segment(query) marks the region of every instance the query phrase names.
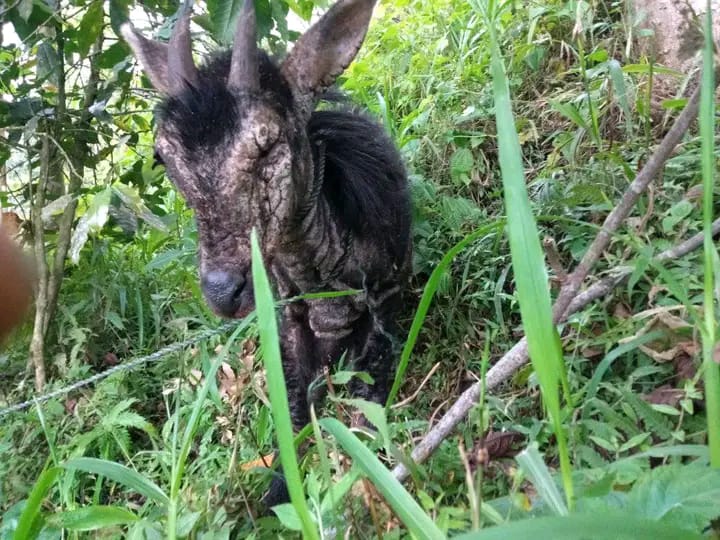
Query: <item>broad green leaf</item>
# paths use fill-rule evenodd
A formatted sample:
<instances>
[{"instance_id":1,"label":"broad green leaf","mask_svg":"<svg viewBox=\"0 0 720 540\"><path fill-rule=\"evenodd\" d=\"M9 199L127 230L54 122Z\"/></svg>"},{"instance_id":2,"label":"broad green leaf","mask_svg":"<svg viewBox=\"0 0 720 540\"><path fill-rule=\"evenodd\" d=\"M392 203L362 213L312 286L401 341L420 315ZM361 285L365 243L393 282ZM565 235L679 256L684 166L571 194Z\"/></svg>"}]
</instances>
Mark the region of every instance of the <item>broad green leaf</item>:
<instances>
[{"instance_id":1,"label":"broad green leaf","mask_svg":"<svg viewBox=\"0 0 720 540\"><path fill-rule=\"evenodd\" d=\"M559 391L561 384L569 400L569 390L559 335L554 325L545 259L540 243L539 233L529 200L523 167L522 151L515 125L509 87L496 29L500 17L498 13L489 13L478 0L473 5L484 14L490 31L491 63L500 165L505 201L505 208L513 271L524 331L527 336L529 355L540 385L544 404L547 409L557 439L560 464L568 507L572 506L573 490L570 460L561 415Z\"/></svg>"},{"instance_id":2,"label":"broad green leaf","mask_svg":"<svg viewBox=\"0 0 720 540\"><path fill-rule=\"evenodd\" d=\"M351 379L356 378L368 384L373 384L374 380L367 372L359 372L344 370L333 373L331 377L333 384L340 385L344 385L349 383Z\"/></svg>"},{"instance_id":3,"label":"broad green leaf","mask_svg":"<svg viewBox=\"0 0 720 540\"><path fill-rule=\"evenodd\" d=\"M28 20L32 12L33 8L34 0L21 0L17 6L18 12L22 19L26 21Z\"/></svg>"},{"instance_id":4,"label":"broad green leaf","mask_svg":"<svg viewBox=\"0 0 720 540\"><path fill-rule=\"evenodd\" d=\"M293 505L290 503L284 503L273 507L272 510L276 515L284 527L288 528L289 530L301 532L302 530L302 524Z\"/></svg>"},{"instance_id":5,"label":"broad green leaf","mask_svg":"<svg viewBox=\"0 0 720 540\"><path fill-rule=\"evenodd\" d=\"M581 114L577 107L573 104L569 103L563 103L555 101L551 101L552 108L559 112L575 123L579 127L583 129L590 130L589 125L586 119Z\"/></svg>"},{"instance_id":6,"label":"broad green leaf","mask_svg":"<svg viewBox=\"0 0 720 540\"><path fill-rule=\"evenodd\" d=\"M37 78L41 81L46 80L54 85L58 85L58 80L60 61L58 54L49 41L44 41L38 45L37 52Z\"/></svg>"},{"instance_id":7,"label":"broad green leaf","mask_svg":"<svg viewBox=\"0 0 720 540\"><path fill-rule=\"evenodd\" d=\"M168 228L162 220L148 209L139 192L134 188L126 184L119 182L115 182L112 186L113 191L135 215L153 227L164 232L168 232Z\"/></svg>"},{"instance_id":8,"label":"broad green leaf","mask_svg":"<svg viewBox=\"0 0 720 540\"><path fill-rule=\"evenodd\" d=\"M453 154L450 161L451 175L452 179L457 182L467 182L469 179L469 174L472 169L474 161L472 153L468 148L458 148Z\"/></svg>"},{"instance_id":9,"label":"broad green leaf","mask_svg":"<svg viewBox=\"0 0 720 540\"><path fill-rule=\"evenodd\" d=\"M674 527L695 531L700 531L720 515L720 508L718 504L720 497L720 471L703 465L691 465L674 464L655 468L648 472L640 481L635 484L628 495L628 511L639 517L660 521Z\"/></svg>"},{"instance_id":10,"label":"broad green leaf","mask_svg":"<svg viewBox=\"0 0 720 540\"><path fill-rule=\"evenodd\" d=\"M109 14L111 26L116 35L120 36L120 26L128 20L130 0L109 0Z\"/></svg>"},{"instance_id":11,"label":"broad green leaf","mask_svg":"<svg viewBox=\"0 0 720 540\"><path fill-rule=\"evenodd\" d=\"M235 28L237 23L237 19L241 10L244 0L208 0L207 5L209 15L213 30L212 34L214 39L221 45L228 46L233 43ZM273 26L272 9L269 0L255 0L255 8L257 23L257 32L259 38L265 36Z\"/></svg>"},{"instance_id":12,"label":"broad green leaf","mask_svg":"<svg viewBox=\"0 0 720 540\"><path fill-rule=\"evenodd\" d=\"M445 535L439 530L433 521L422 509L399 482L376 457L349 429L336 419L328 418L320 420L321 426L335 437L338 443L353 458L353 463L361 469L370 480L396 514L414 536L419 539L436 540L444 539Z\"/></svg>"},{"instance_id":13,"label":"broad green leaf","mask_svg":"<svg viewBox=\"0 0 720 540\"><path fill-rule=\"evenodd\" d=\"M569 516L528 519L490 528L479 532L469 533L454 537L454 540L519 540L523 539L556 540L702 540L704 536L660 523L641 519L632 514L608 513L595 513L591 514L574 514Z\"/></svg>"},{"instance_id":14,"label":"broad green leaf","mask_svg":"<svg viewBox=\"0 0 720 540\"><path fill-rule=\"evenodd\" d=\"M720 367L719 363L720 343L718 336L717 303L715 296L715 276L718 266L718 249L712 233L714 213L717 207L715 197L717 170L717 160L715 152L716 124L716 73L715 56L717 45L714 40L713 7L717 16L717 7L711 0L707 0L705 5L704 28L704 46L702 51L703 65L701 84L701 100L699 114L701 145L701 166L703 182L703 265L704 272L703 287L703 318L701 327L703 366L707 419L708 444L710 449L711 463L715 469L720 469Z\"/></svg>"},{"instance_id":15,"label":"broad green leaf","mask_svg":"<svg viewBox=\"0 0 720 540\"><path fill-rule=\"evenodd\" d=\"M52 523L60 527L71 530L80 531L85 531L96 530L108 527L132 523L139 520L137 515L130 511L120 507L98 505L62 512L54 515L52 519Z\"/></svg>"},{"instance_id":16,"label":"broad green leaf","mask_svg":"<svg viewBox=\"0 0 720 540\"><path fill-rule=\"evenodd\" d=\"M152 499L161 504L167 504L168 498L166 494L154 483L136 471L118 463L100 459L85 457L70 459L62 467L68 470L81 470L88 473L102 475L113 481L141 494L150 499Z\"/></svg>"},{"instance_id":17,"label":"broad green leaf","mask_svg":"<svg viewBox=\"0 0 720 540\"><path fill-rule=\"evenodd\" d=\"M628 100L627 91L625 83L624 76L620 63L616 59L611 59L608 63L608 68L614 89L615 93L615 97L619 104L623 112L626 129L626 133L629 139L632 135L632 118L631 109Z\"/></svg>"},{"instance_id":18,"label":"broad green leaf","mask_svg":"<svg viewBox=\"0 0 720 540\"><path fill-rule=\"evenodd\" d=\"M80 252L82 248L86 243L91 232L95 233L101 230L107 221L109 216L109 206L112 192L109 186L102 191L93 195L89 206L86 212L80 219L73 233L69 254L71 261L75 264L79 263Z\"/></svg>"},{"instance_id":19,"label":"broad green leaf","mask_svg":"<svg viewBox=\"0 0 720 540\"><path fill-rule=\"evenodd\" d=\"M555 514L562 516L568 515L568 509L556 484L535 443L533 443L519 454L515 457L518 463L531 481L541 499L552 509Z\"/></svg>"},{"instance_id":20,"label":"broad green leaf","mask_svg":"<svg viewBox=\"0 0 720 540\"><path fill-rule=\"evenodd\" d=\"M360 470L356 467L352 467L342 478L331 486L327 494L323 499L321 503L321 513L324 514L337 506L337 505L350 490L354 484L360 477Z\"/></svg>"},{"instance_id":21,"label":"broad green leaf","mask_svg":"<svg viewBox=\"0 0 720 540\"><path fill-rule=\"evenodd\" d=\"M177 533L179 537L187 537L191 533L202 513L197 511L193 512L188 511L180 515L178 519L177 526Z\"/></svg>"},{"instance_id":22,"label":"broad green leaf","mask_svg":"<svg viewBox=\"0 0 720 540\"><path fill-rule=\"evenodd\" d=\"M79 24L76 40L79 54L83 58L87 56L91 47L98 37L102 30L104 13L103 10L103 2L100 0L96 0L90 4L85 12Z\"/></svg>"},{"instance_id":23,"label":"broad green leaf","mask_svg":"<svg viewBox=\"0 0 720 540\"><path fill-rule=\"evenodd\" d=\"M390 434L388 426L385 408L380 404L361 399L347 399L342 401L357 409L365 416L368 421L374 425L383 439L383 443L390 454Z\"/></svg>"}]
</instances>

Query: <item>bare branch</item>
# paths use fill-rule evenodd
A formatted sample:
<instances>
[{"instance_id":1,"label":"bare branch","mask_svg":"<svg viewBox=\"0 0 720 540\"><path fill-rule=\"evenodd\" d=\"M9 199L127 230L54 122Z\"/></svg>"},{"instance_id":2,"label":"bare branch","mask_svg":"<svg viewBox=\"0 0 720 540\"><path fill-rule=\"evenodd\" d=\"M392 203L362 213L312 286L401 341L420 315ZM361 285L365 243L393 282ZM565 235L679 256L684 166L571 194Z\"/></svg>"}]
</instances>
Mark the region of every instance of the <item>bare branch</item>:
<instances>
[{"instance_id":1,"label":"bare branch","mask_svg":"<svg viewBox=\"0 0 720 540\"><path fill-rule=\"evenodd\" d=\"M639 197L662 168L698 113L700 96L699 84L686 106L633 182L629 186L618 204L607 217L601 229L579 264L565 282L553 307L554 322L562 322L571 314L609 292L629 276L629 272L597 283L582 294L578 294L582 284L611 241L612 236L631 212ZM483 382L479 381L468 388L415 448L411 454L412 460L417 463L423 463L466 415L479 398ZM486 390L492 390L505 381L528 361L527 340L523 337L488 372L485 380ZM697 235L677 246L659 255L656 260L667 261L684 255L702 244ZM400 463L392 471L396 478L403 481L409 474L409 469ZM720 231L720 223L716 222L713 231Z\"/></svg>"},{"instance_id":2,"label":"bare branch","mask_svg":"<svg viewBox=\"0 0 720 540\"><path fill-rule=\"evenodd\" d=\"M568 278L558 296L553 307L553 314L555 322L559 322L563 320L570 304L578 293L584 280L610 243L614 233L629 215L640 196L647 188L650 183L660 172L691 123L697 118L699 107L701 85L698 85L684 109L677 118L670 129L640 172L628 187L620 201L607 217L601 229L593 242L576 268Z\"/></svg>"}]
</instances>

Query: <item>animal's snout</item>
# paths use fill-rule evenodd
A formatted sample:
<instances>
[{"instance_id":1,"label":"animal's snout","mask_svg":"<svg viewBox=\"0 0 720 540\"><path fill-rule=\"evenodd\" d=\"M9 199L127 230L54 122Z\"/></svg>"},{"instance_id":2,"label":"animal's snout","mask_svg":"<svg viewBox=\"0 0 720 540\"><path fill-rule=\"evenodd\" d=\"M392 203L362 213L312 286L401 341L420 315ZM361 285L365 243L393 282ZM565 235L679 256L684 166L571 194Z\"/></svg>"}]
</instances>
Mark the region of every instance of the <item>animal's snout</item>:
<instances>
[{"instance_id":1,"label":"animal's snout","mask_svg":"<svg viewBox=\"0 0 720 540\"><path fill-rule=\"evenodd\" d=\"M230 318L236 318L244 316L252 308L252 291L244 274L218 270L213 270L204 274L201 279L201 286L206 299L211 308L219 315Z\"/></svg>"}]
</instances>

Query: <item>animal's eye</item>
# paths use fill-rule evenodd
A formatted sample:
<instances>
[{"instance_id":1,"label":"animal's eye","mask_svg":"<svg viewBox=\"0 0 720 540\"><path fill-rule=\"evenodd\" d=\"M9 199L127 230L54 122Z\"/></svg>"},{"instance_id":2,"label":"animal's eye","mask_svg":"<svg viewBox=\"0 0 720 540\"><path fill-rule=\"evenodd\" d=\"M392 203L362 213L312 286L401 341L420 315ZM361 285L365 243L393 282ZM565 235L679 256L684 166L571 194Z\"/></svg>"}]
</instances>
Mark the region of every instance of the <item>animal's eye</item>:
<instances>
[{"instance_id":1,"label":"animal's eye","mask_svg":"<svg viewBox=\"0 0 720 540\"><path fill-rule=\"evenodd\" d=\"M165 166L165 163L157 149L156 151L155 149L153 156L153 163L152 168L154 169L159 166Z\"/></svg>"},{"instance_id":2,"label":"animal's eye","mask_svg":"<svg viewBox=\"0 0 720 540\"><path fill-rule=\"evenodd\" d=\"M268 153L277 142L279 137L279 127L273 123L265 124L257 126L253 133L257 145L262 153Z\"/></svg>"}]
</instances>

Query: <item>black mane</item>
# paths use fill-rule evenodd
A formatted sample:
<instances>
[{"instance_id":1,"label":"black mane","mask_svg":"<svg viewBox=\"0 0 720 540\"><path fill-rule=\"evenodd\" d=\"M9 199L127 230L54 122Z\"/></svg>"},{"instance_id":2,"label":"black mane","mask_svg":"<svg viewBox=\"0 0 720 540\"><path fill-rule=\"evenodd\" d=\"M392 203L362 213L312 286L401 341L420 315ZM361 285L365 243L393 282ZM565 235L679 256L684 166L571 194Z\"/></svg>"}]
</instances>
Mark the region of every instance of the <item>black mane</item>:
<instances>
[{"instance_id":1,"label":"black mane","mask_svg":"<svg viewBox=\"0 0 720 540\"><path fill-rule=\"evenodd\" d=\"M317 163L320 144L324 145L325 161L323 192L338 220L355 233L362 236L371 236L394 243L395 235L388 239L388 233L395 233L400 237L404 237L409 226L411 210L408 201L405 170L392 141L378 123L358 111L344 110L314 111L307 129L314 152L313 161ZM404 247L398 250L403 253Z\"/></svg>"},{"instance_id":2,"label":"black mane","mask_svg":"<svg viewBox=\"0 0 720 540\"><path fill-rule=\"evenodd\" d=\"M232 134L241 118L243 99L261 99L282 115L292 106L292 94L290 88L275 64L265 52L259 50L260 94L239 96L229 91L227 87L227 80L230 69L231 51L223 51L211 57L199 70L199 83L196 88L188 85L185 91L178 96L168 98L159 105L159 116L163 122L169 122L179 127L183 145L191 151L216 145Z\"/></svg>"}]
</instances>

